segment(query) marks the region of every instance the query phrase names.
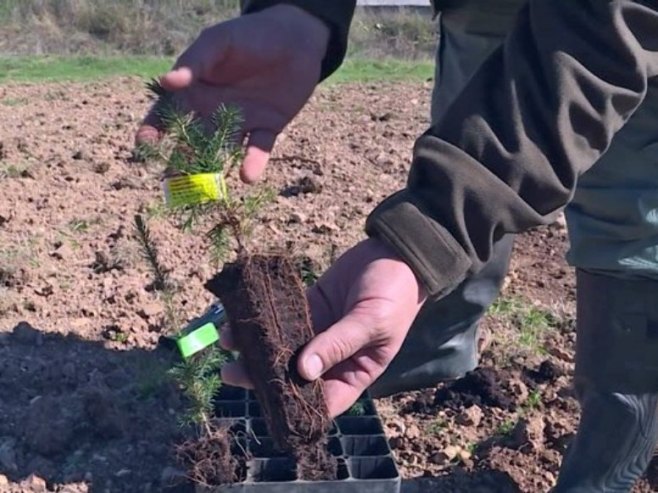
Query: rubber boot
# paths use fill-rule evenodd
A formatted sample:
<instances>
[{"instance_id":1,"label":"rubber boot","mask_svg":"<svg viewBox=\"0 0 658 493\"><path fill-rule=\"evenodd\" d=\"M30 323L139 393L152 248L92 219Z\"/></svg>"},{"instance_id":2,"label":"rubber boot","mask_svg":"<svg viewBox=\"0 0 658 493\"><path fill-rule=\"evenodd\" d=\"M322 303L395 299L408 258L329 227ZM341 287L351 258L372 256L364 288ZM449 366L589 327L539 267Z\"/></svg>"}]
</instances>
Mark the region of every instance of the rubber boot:
<instances>
[{"instance_id":1,"label":"rubber boot","mask_svg":"<svg viewBox=\"0 0 658 493\"><path fill-rule=\"evenodd\" d=\"M565 456L554 493L628 493L647 468L654 452L658 438L658 281L626 280L579 271L577 273L578 297L578 315L575 383L582 410L580 424L576 435Z\"/></svg>"}]
</instances>

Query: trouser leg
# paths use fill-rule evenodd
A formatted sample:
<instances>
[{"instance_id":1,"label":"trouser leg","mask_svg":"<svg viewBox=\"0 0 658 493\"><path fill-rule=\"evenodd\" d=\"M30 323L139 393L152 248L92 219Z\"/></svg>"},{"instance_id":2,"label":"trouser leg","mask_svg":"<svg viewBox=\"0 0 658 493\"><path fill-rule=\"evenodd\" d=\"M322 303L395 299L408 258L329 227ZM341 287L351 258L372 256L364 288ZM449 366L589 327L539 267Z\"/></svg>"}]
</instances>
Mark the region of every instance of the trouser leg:
<instances>
[{"instance_id":1,"label":"trouser leg","mask_svg":"<svg viewBox=\"0 0 658 493\"><path fill-rule=\"evenodd\" d=\"M576 368L575 383L582 410L578 431L564 458L555 493L627 493L646 469L652 457L658 438L658 281L627 280L589 273L579 270L578 275L578 318Z\"/></svg>"}]
</instances>

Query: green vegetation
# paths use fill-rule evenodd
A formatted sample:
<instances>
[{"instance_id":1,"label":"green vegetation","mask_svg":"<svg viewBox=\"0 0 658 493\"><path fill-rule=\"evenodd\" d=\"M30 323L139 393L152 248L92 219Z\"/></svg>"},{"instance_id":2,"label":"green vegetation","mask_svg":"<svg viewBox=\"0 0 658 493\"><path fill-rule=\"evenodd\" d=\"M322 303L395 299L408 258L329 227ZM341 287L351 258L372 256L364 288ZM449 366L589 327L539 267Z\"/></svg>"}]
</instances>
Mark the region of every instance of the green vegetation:
<instances>
[{"instance_id":1,"label":"green vegetation","mask_svg":"<svg viewBox=\"0 0 658 493\"><path fill-rule=\"evenodd\" d=\"M9 178L15 179L22 177L25 173L29 172L31 165L25 162L21 163L8 163L0 161L0 179Z\"/></svg>"},{"instance_id":2,"label":"green vegetation","mask_svg":"<svg viewBox=\"0 0 658 493\"><path fill-rule=\"evenodd\" d=\"M514 341L508 341L510 345L519 347L537 354L543 354L545 350L543 344L548 331L552 329L557 329L560 325L560 320L553 314L519 298L500 298L490 307L489 314L510 325L514 331Z\"/></svg>"},{"instance_id":3,"label":"green vegetation","mask_svg":"<svg viewBox=\"0 0 658 493\"><path fill-rule=\"evenodd\" d=\"M496 435L503 437L508 437L514 429L517 423L517 421L513 419L508 419L501 423L498 427L496 431Z\"/></svg>"},{"instance_id":4,"label":"green vegetation","mask_svg":"<svg viewBox=\"0 0 658 493\"><path fill-rule=\"evenodd\" d=\"M133 76L148 79L164 73L172 66L173 59L167 58L136 56L85 57L74 56L70 57L56 56L22 57L2 56L0 60L0 84L14 83L61 82L88 82L100 80L110 77ZM369 82L378 80L415 82L429 80L433 75L433 64L429 61L379 60L369 60L351 59L346 61L342 68L326 81L327 84L357 82Z\"/></svg>"},{"instance_id":5,"label":"green vegetation","mask_svg":"<svg viewBox=\"0 0 658 493\"><path fill-rule=\"evenodd\" d=\"M169 373L180 387L189 402L188 409L181 418L181 424L186 425L199 425L205 428L209 427L214 413L213 404L213 399L222 385L220 370L227 358L217 346L213 346L176 365Z\"/></svg>"},{"instance_id":6,"label":"green vegetation","mask_svg":"<svg viewBox=\"0 0 658 493\"><path fill-rule=\"evenodd\" d=\"M537 390L533 390L529 395L526 401L523 405L523 409L524 413L526 413L539 408L542 403L542 394Z\"/></svg>"},{"instance_id":7,"label":"green vegetation","mask_svg":"<svg viewBox=\"0 0 658 493\"><path fill-rule=\"evenodd\" d=\"M358 401L347 411L349 412L345 413L350 416L361 416L365 415L366 411L365 405L362 402Z\"/></svg>"},{"instance_id":8,"label":"green vegetation","mask_svg":"<svg viewBox=\"0 0 658 493\"><path fill-rule=\"evenodd\" d=\"M92 81L115 76L136 76L144 78L149 78L165 72L172 65L172 60L163 58L131 56L121 57L114 56L108 57L93 57L89 56L79 57L45 56L33 57L24 56L16 57L3 55L0 59L0 83L16 82L20 83L33 82Z\"/></svg>"},{"instance_id":9,"label":"green vegetation","mask_svg":"<svg viewBox=\"0 0 658 493\"><path fill-rule=\"evenodd\" d=\"M144 55L172 57L183 51L203 28L236 15L239 11L239 0L3 0L0 4L0 52L22 55ZM423 10L402 8L374 9L358 9L352 24L349 48L349 57L373 59L391 58L408 59L430 58L435 50L436 28L432 20L429 7Z\"/></svg>"},{"instance_id":10,"label":"green vegetation","mask_svg":"<svg viewBox=\"0 0 658 493\"><path fill-rule=\"evenodd\" d=\"M445 432L448 426L448 424L445 419L439 417L429 423L426 428L426 432L432 435L439 435Z\"/></svg>"},{"instance_id":11,"label":"green vegetation","mask_svg":"<svg viewBox=\"0 0 658 493\"><path fill-rule=\"evenodd\" d=\"M134 76L152 78L166 71L176 58L199 34L204 27L235 16L238 12L239 0L110 0L3 0L0 7L0 82L89 81L115 76ZM433 76L432 61L436 42L435 26L428 12L401 8L385 10L358 10L352 26L347 63L328 82L365 82L379 80L422 81ZM3 104L20 104L17 100Z\"/></svg>"}]
</instances>

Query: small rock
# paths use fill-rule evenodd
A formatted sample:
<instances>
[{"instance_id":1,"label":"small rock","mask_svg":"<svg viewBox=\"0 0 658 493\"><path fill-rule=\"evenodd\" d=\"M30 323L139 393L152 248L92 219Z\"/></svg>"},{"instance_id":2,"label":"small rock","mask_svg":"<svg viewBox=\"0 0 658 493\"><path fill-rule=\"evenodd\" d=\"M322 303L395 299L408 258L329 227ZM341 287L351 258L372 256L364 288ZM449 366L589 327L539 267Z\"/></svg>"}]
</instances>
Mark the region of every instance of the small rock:
<instances>
[{"instance_id":1,"label":"small rock","mask_svg":"<svg viewBox=\"0 0 658 493\"><path fill-rule=\"evenodd\" d=\"M115 259L111 259L107 253L103 251L96 251L94 255L95 255L95 260L90 266L94 273L98 274L102 274L110 272L114 270L123 270L123 266L119 260Z\"/></svg>"},{"instance_id":2,"label":"small rock","mask_svg":"<svg viewBox=\"0 0 658 493\"><path fill-rule=\"evenodd\" d=\"M125 176L111 184L112 188L118 191L125 189L134 190L139 189L140 185L137 180L127 176Z\"/></svg>"},{"instance_id":3,"label":"small rock","mask_svg":"<svg viewBox=\"0 0 658 493\"><path fill-rule=\"evenodd\" d=\"M534 417L520 419L510 434L510 441L508 445L510 448L518 450L520 449L534 451L538 451L542 449L544 444L544 432L545 424L542 416L532 416Z\"/></svg>"},{"instance_id":4,"label":"small rock","mask_svg":"<svg viewBox=\"0 0 658 493\"><path fill-rule=\"evenodd\" d=\"M290 217L289 222L293 224L302 224L306 222L308 218L306 215L300 212L293 212Z\"/></svg>"},{"instance_id":5,"label":"small rock","mask_svg":"<svg viewBox=\"0 0 658 493\"><path fill-rule=\"evenodd\" d=\"M448 460L447 456L443 453L442 452L438 452L433 454L432 454L430 458L430 462L436 465L442 465L447 464Z\"/></svg>"},{"instance_id":6,"label":"small rock","mask_svg":"<svg viewBox=\"0 0 658 493\"><path fill-rule=\"evenodd\" d=\"M406 434L406 429L407 429L406 425L403 421L399 419L395 419L388 422L387 427L389 436L396 438L396 437L400 437Z\"/></svg>"},{"instance_id":7,"label":"small rock","mask_svg":"<svg viewBox=\"0 0 658 493\"><path fill-rule=\"evenodd\" d=\"M68 244L63 244L50 254L52 257L58 260L66 260L70 259L76 255Z\"/></svg>"},{"instance_id":8,"label":"small rock","mask_svg":"<svg viewBox=\"0 0 658 493\"><path fill-rule=\"evenodd\" d=\"M283 197L295 197L303 194L322 193L322 186L320 182L315 178L311 176L305 176L296 181L296 183L284 189L281 193Z\"/></svg>"},{"instance_id":9,"label":"small rock","mask_svg":"<svg viewBox=\"0 0 658 493\"><path fill-rule=\"evenodd\" d=\"M9 222L9 217L0 214L0 227L4 226L5 224Z\"/></svg>"},{"instance_id":10,"label":"small rock","mask_svg":"<svg viewBox=\"0 0 658 493\"><path fill-rule=\"evenodd\" d=\"M529 392L527 387L524 382L516 378L510 380L509 384L509 388L514 399L516 403L520 403L521 404L526 402L529 396Z\"/></svg>"},{"instance_id":11,"label":"small rock","mask_svg":"<svg viewBox=\"0 0 658 493\"><path fill-rule=\"evenodd\" d=\"M443 453L447 456L449 461L453 460L459 455L462 450L460 447L456 446L447 446L443 451Z\"/></svg>"},{"instance_id":12,"label":"small rock","mask_svg":"<svg viewBox=\"0 0 658 493\"><path fill-rule=\"evenodd\" d=\"M458 456L461 451L461 448L456 446L447 446L443 450L432 455L430 459L433 464L440 465L444 465L454 460Z\"/></svg>"},{"instance_id":13,"label":"small rock","mask_svg":"<svg viewBox=\"0 0 658 493\"><path fill-rule=\"evenodd\" d=\"M386 122L391 120L394 116L393 112L388 112L381 115L378 115L374 113L371 113L371 118L373 121Z\"/></svg>"},{"instance_id":14,"label":"small rock","mask_svg":"<svg viewBox=\"0 0 658 493\"><path fill-rule=\"evenodd\" d=\"M459 459L463 462L465 462L469 461L472 457L472 456L471 452L467 451L468 450L461 449L458 454Z\"/></svg>"},{"instance_id":15,"label":"small rock","mask_svg":"<svg viewBox=\"0 0 658 493\"><path fill-rule=\"evenodd\" d=\"M410 425L406 430L405 436L409 438L410 439L415 439L420 438L421 434L420 428L418 426L414 425Z\"/></svg>"},{"instance_id":16,"label":"small rock","mask_svg":"<svg viewBox=\"0 0 658 493\"><path fill-rule=\"evenodd\" d=\"M86 154L81 150L79 150L75 152L72 157L75 160L82 160L86 158Z\"/></svg>"},{"instance_id":17,"label":"small rock","mask_svg":"<svg viewBox=\"0 0 658 493\"><path fill-rule=\"evenodd\" d=\"M536 376L538 381L543 382L553 382L565 374L562 368L561 368L550 360L544 360L540 365L537 371Z\"/></svg>"},{"instance_id":18,"label":"small rock","mask_svg":"<svg viewBox=\"0 0 658 493\"><path fill-rule=\"evenodd\" d=\"M16 440L12 438L7 438L5 439L0 439L0 466L4 470L11 472L16 472L17 470L16 455L15 450Z\"/></svg>"},{"instance_id":19,"label":"small rock","mask_svg":"<svg viewBox=\"0 0 658 493\"><path fill-rule=\"evenodd\" d=\"M465 410L456 417L456 422L463 426L470 426L477 427L481 423L483 416L483 412L481 408L477 405L473 405Z\"/></svg>"},{"instance_id":20,"label":"small rock","mask_svg":"<svg viewBox=\"0 0 658 493\"><path fill-rule=\"evenodd\" d=\"M38 493L47 491L47 484L45 480L41 478L34 474L32 474L20 484L25 487L30 488L30 491L35 493L40 492Z\"/></svg>"},{"instance_id":21,"label":"small rock","mask_svg":"<svg viewBox=\"0 0 658 493\"><path fill-rule=\"evenodd\" d=\"M35 294L46 298L54 294L54 287L51 283L47 283L42 286L42 287L34 289Z\"/></svg>"},{"instance_id":22,"label":"small rock","mask_svg":"<svg viewBox=\"0 0 658 493\"><path fill-rule=\"evenodd\" d=\"M160 316L163 312L163 308L161 304L153 302L155 303L147 303L143 305L138 312L138 315L146 320L152 320Z\"/></svg>"},{"instance_id":23,"label":"small rock","mask_svg":"<svg viewBox=\"0 0 658 493\"><path fill-rule=\"evenodd\" d=\"M7 477L3 475L0 474L0 487L8 486L9 485L9 481Z\"/></svg>"},{"instance_id":24,"label":"small rock","mask_svg":"<svg viewBox=\"0 0 658 493\"><path fill-rule=\"evenodd\" d=\"M323 222L317 223L313 226L312 232L318 234L328 234L339 231L339 227L333 223L327 222Z\"/></svg>"},{"instance_id":25,"label":"small rock","mask_svg":"<svg viewBox=\"0 0 658 493\"><path fill-rule=\"evenodd\" d=\"M111 166L109 162L102 162L94 164L93 171L98 174L104 175L109 170Z\"/></svg>"}]
</instances>

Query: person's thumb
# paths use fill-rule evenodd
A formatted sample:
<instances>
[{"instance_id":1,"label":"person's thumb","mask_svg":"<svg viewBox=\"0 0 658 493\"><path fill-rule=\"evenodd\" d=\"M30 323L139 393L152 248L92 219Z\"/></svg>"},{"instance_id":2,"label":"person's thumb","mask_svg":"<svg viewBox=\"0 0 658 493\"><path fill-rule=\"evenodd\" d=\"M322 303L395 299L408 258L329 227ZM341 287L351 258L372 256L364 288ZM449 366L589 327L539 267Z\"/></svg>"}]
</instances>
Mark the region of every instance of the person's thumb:
<instances>
[{"instance_id":1,"label":"person's thumb","mask_svg":"<svg viewBox=\"0 0 658 493\"><path fill-rule=\"evenodd\" d=\"M333 367L353 356L371 342L372 332L367 321L361 316L354 314L349 314L325 331L317 335L304 349L299 359L298 370L302 378L311 381L316 380Z\"/></svg>"},{"instance_id":2,"label":"person's thumb","mask_svg":"<svg viewBox=\"0 0 658 493\"><path fill-rule=\"evenodd\" d=\"M179 58L172 69L160 79L162 86L168 91L179 91L190 86L196 81L202 78L221 63L228 49L229 28L227 23L222 23L205 30Z\"/></svg>"}]
</instances>

